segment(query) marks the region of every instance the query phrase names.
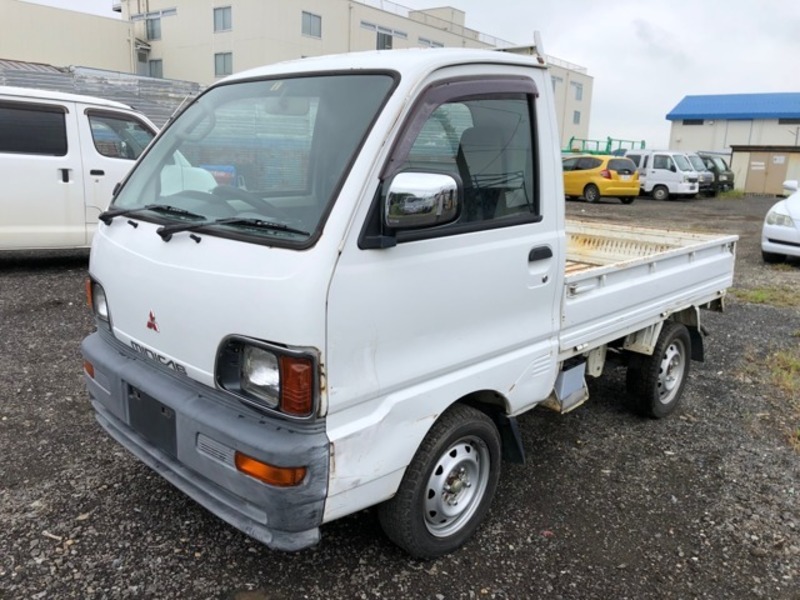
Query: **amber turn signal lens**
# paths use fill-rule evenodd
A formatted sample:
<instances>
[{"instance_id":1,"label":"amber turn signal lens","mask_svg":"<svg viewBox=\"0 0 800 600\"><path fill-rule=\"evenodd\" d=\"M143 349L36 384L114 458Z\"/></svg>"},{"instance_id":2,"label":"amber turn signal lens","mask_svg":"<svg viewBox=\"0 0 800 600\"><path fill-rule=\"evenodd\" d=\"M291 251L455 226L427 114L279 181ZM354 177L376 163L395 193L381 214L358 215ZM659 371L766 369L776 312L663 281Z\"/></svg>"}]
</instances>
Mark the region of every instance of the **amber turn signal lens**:
<instances>
[{"instance_id":1,"label":"amber turn signal lens","mask_svg":"<svg viewBox=\"0 0 800 600\"><path fill-rule=\"evenodd\" d=\"M270 485L281 487L286 487L295 486L302 482L306 473L306 467L278 467L264 463L239 452L235 452L235 463L237 470L252 477Z\"/></svg>"},{"instance_id":2,"label":"amber turn signal lens","mask_svg":"<svg viewBox=\"0 0 800 600\"><path fill-rule=\"evenodd\" d=\"M85 291L86 295L87 303L90 309L94 312L92 293L92 283L91 279L87 277L85 280Z\"/></svg>"},{"instance_id":3,"label":"amber turn signal lens","mask_svg":"<svg viewBox=\"0 0 800 600\"><path fill-rule=\"evenodd\" d=\"M89 362L88 361L84 361L84 370L89 377L93 379L95 378L95 373L93 365Z\"/></svg>"},{"instance_id":4,"label":"amber turn signal lens","mask_svg":"<svg viewBox=\"0 0 800 600\"><path fill-rule=\"evenodd\" d=\"M282 356L280 360L281 390L280 408L285 413L298 416L306 416L311 414L313 406L314 388L314 373L313 364L311 359Z\"/></svg>"}]
</instances>

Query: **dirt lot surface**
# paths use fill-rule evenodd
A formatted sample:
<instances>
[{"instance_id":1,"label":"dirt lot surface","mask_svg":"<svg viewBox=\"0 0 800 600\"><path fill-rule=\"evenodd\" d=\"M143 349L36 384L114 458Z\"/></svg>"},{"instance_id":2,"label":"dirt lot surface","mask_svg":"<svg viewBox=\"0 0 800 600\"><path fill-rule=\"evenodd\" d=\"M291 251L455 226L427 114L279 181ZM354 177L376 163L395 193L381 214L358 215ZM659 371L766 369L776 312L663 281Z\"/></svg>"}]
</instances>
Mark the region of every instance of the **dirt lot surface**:
<instances>
[{"instance_id":1,"label":"dirt lot surface","mask_svg":"<svg viewBox=\"0 0 800 600\"><path fill-rule=\"evenodd\" d=\"M270 551L206 512L112 442L93 420L82 382L79 342L94 328L83 298L87 255L0 256L0 598L211 598L243 600L310 598L581 598L751 598L800 599L800 454L789 441L800 420L792 397L772 379L776 351L796 351L800 340L800 308L756 304L734 295L725 314L707 314L707 362L694 364L681 411L664 421L645 420L628 412L618 399L624 394L624 370L614 368L601 380L589 382L593 399L567 416L536 410L520 418L529 464L506 466L489 518L473 540L455 554L428 563L411 560L392 545L380 531L372 510L324 526L321 545L295 555ZM611 200L598 204L568 203L569 215L624 223L741 234L737 263L736 289L783 289L787 298L800 298L800 263L770 267L761 263L758 241L761 220L774 199L748 198L658 202L641 198L628 207Z\"/></svg>"}]
</instances>

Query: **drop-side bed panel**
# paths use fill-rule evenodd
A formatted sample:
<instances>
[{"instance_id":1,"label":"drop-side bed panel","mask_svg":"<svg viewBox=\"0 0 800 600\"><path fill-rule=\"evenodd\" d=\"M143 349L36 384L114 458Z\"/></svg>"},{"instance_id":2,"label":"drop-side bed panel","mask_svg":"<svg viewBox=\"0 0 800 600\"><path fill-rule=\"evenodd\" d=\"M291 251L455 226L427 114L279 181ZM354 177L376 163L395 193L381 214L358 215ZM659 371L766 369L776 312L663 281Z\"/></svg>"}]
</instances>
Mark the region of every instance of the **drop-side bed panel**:
<instances>
[{"instance_id":1,"label":"drop-side bed panel","mask_svg":"<svg viewBox=\"0 0 800 600\"><path fill-rule=\"evenodd\" d=\"M560 350L562 358L577 354L635 331L661 320L671 313L691 306L702 305L721 297L732 283L737 236L725 236L576 221L568 221L566 275L561 319Z\"/></svg>"}]
</instances>

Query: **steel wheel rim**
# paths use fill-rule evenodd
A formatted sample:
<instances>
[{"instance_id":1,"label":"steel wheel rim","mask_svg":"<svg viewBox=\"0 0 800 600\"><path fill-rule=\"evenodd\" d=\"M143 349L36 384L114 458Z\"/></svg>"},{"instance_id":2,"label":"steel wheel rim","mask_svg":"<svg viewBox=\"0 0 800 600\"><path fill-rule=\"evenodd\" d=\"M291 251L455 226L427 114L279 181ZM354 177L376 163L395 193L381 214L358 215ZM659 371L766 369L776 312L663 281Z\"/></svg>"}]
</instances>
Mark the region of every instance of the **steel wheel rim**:
<instances>
[{"instance_id":1,"label":"steel wheel rim","mask_svg":"<svg viewBox=\"0 0 800 600\"><path fill-rule=\"evenodd\" d=\"M435 537L447 537L459 531L470 521L480 505L488 485L491 465L489 449L483 440L474 436L467 436L456 441L440 456L430 474L425 491L424 508L425 524L428 531Z\"/></svg>"},{"instance_id":2,"label":"steel wheel rim","mask_svg":"<svg viewBox=\"0 0 800 600\"><path fill-rule=\"evenodd\" d=\"M658 386L659 401L663 404L668 404L673 400L679 389L684 376L686 365L685 349L683 343L678 340L674 340L667 348L659 365Z\"/></svg>"}]
</instances>

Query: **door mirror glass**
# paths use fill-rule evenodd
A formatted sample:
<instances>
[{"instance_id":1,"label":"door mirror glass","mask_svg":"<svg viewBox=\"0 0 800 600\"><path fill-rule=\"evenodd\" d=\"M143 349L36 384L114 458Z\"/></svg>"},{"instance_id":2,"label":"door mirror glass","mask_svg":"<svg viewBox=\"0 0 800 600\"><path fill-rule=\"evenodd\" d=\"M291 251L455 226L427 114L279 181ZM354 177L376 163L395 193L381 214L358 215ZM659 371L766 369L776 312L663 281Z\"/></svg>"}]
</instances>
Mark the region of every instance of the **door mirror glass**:
<instances>
[{"instance_id":1,"label":"door mirror glass","mask_svg":"<svg viewBox=\"0 0 800 600\"><path fill-rule=\"evenodd\" d=\"M458 184L452 176L444 174L408 172L398 173L392 180L386 194L384 209L385 225L396 230L421 228L448 223L456 219L459 213Z\"/></svg>"}]
</instances>

